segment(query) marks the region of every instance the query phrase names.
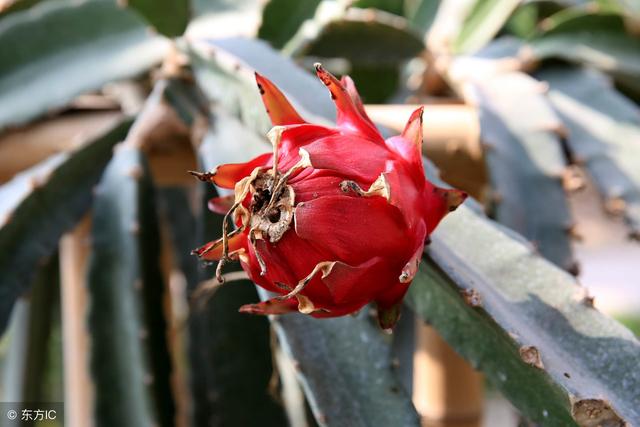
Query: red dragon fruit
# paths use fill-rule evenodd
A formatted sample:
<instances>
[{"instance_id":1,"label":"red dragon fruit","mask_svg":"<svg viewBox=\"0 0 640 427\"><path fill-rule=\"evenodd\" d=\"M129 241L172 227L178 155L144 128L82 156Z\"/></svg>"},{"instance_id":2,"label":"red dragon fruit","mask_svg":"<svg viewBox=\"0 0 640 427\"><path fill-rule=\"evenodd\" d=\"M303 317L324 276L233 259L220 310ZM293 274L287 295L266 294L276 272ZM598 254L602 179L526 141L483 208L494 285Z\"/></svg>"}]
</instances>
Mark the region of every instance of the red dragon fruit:
<instances>
[{"instance_id":1,"label":"red dragon fruit","mask_svg":"<svg viewBox=\"0 0 640 427\"><path fill-rule=\"evenodd\" d=\"M398 321L401 302L417 270L426 240L442 218L465 200L466 194L462 191L439 188L425 179L421 154L422 138L422 106L412 114L402 134L385 140L367 115L352 80L348 76L339 81L318 64L316 70L318 77L328 88L337 108L337 128L306 123L273 83L256 73L256 81L274 128L267 134L274 149L245 163L221 165L210 173L194 173L198 178L235 191L235 195L212 199L209 204L212 211L225 214L222 238L193 250L202 260L219 261L217 276L222 282L221 268L228 260L238 260L250 279L263 288L279 295L267 301L241 306L240 312L259 314L279 314L297 311L316 317L334 317L356 312L370 302L376 302L380 327L390 329ZM229 231L229 219L237 226L233 231Z\"/></svg>"}]
</instances>

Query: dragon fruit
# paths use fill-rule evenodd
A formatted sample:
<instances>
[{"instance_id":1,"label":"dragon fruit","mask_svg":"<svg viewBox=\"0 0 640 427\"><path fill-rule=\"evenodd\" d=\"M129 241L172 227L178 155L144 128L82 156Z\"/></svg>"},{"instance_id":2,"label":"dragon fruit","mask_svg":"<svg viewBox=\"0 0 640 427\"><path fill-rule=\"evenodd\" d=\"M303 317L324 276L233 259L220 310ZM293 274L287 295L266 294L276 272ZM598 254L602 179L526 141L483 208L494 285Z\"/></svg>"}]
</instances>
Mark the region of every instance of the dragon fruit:
<instances>
[{"instance_id":1,"label":"dragon fruit","mask_svg":"<svg viewBox=\"0 0 640 427\"><path fill-rule=\"evenodd\" d=\"M245 163L221 165L212 172L194 174L202 180L235 191L234 195L212 199L209 204L211 210L225 215L222 238L208 243L193 252L203 260L219 261L216 276L222 282L222 268L229 260L237 260L253 282L278 295L266 301L242 306L240 312L256 314L280 314L297 311L319 318L340 316L356 312L371 301L376 303L380 327L391 329L399 318L401 302L416 273L428 237L444 216L463 202L467 195L460 190L439 188L425 179L422 160L422 106L412 114L402 134L385 140L367 115L352 80L348 76L338 80L317 63L315 72L328 89L337 109L336 128L307 123L272 82L256 73L256 81L273 127L267 135L274 149ZM229 221L233 221L236 229L230 230Z\"/></svg>"}]
</instances>

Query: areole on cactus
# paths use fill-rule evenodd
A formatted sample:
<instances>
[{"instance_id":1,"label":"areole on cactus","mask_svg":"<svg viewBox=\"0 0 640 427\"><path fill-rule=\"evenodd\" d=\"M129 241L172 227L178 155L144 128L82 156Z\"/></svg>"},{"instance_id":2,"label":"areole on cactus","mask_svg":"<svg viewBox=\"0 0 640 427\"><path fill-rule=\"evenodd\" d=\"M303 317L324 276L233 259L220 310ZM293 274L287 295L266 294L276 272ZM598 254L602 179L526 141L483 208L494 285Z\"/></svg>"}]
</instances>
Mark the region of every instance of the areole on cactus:
<instances>
[{"instance_id":1,"label":"areole on cactus","mask_svg":"<svg viewBox=\"0 0 640 427\"><path fill-rule=\"evenodd\" d=\"M427 238L443 217L463 202L467 195L460 190L439 188L425 178L422 160L422 106L412 114L402 134L385 140L368 117L352 80L348 77L337 79L317 63L316 74L328 88L337 108L337 127L333 128L307 123L272 82L256 73L256 79L265 107L274 126L268 134L274 150L241 164L225 164L208 173L194 173L198 178L235 191L234 195L212 199L209 204L211 211L225 215L222 238L208 243L193 251L203 260L219 261L216 277L222 282L221 269L228 260L238 260L250 279L263 288L279 295L269 300L242 306L240 312L259 314L280 314L297 311L316 317L334 317L356 312L371 301L377 304L380 327L391 329L399 318L401 302L416 272ZM237 226L233 231L228 230L230 220Z\"/></svg>"}]
</instances>

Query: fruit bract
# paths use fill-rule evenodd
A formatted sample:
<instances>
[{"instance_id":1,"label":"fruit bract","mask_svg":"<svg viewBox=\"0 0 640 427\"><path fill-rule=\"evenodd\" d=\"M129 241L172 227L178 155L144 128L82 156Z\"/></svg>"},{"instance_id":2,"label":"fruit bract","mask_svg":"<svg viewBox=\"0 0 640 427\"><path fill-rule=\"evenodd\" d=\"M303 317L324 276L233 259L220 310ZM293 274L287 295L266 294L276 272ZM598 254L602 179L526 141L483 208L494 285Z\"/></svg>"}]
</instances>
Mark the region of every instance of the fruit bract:
<instances>
[{"instance_id":1,"label":"fruit bract","mask_svg":"<svg viewBox=\"0 0 640 427\"><path fill-rule=\"evenodd\" d=\"M221 280L221 268L228 260L239 260L244 270L256 284L278 295L269 300L240 307L241 312L260 314L279 314L298 311L317 317L335 317L355 312L370 302L377 303L379 323L383 329L391 329L398 319L402 300L417 270L426 240L442 218L465 200L466 194L459 190L438 188L425 178L422 160L422 107L412 114L402 134L385 140L367 115L352 80L346 76L339 81L318 64L316 68L317 75L328 88L337 108L337 126L333 128L307 123L296 111L273 83L256 73L256 79L264 104L274 126L268 135L274 150L241 164L225 164L208 173L193 173L199 178L236 192L231 196L210 200L210 210L225 215L223 238L209 243L193 251L202 259L219 262L217 276ZM237 227L230 232L229 221Z\"/></svg>"}]
</instances>

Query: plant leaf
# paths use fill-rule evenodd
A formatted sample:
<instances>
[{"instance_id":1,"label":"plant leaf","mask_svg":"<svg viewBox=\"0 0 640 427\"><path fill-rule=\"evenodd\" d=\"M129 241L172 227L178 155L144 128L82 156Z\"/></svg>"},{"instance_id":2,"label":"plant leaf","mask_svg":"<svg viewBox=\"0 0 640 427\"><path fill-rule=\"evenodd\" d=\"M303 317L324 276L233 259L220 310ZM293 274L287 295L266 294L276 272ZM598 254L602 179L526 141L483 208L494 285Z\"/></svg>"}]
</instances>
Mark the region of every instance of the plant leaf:
<instances>
[{"instance_id":1,"label":"plant leaf","mask_svg":"<svg viewBox=\"0 0 640 427\"><path fill-rule=\"evenodd\" d=\"M550 87L548 97L569 130L567 142L576 162L585 166L606 202L606 206L614 213L622 213L629 226L631 236L640 239L640 164L637 164L640 154L640 109L632 102L617 92L608 78L595 70L562 67L549 67L537 73L536 77L548 83Z\"/></svg>"},{"instance_id":2,"label":"plant leaf","mask_svg":"<svg viewBox=\"0 0 640 427\"><path fill-rule=\"evenodd\" d=\"M55 254L44 260L35 275L29 295L17 301L13 310L9 324L7 336L2 339L10 342L4 358L3 398L11 401L30 402L46 400L46 383L47 363L51 356L51 339L52 331L56 322L55 314L59 309L59 301L57 297L60 291L59 282L59 257Z\"/></svg>"},{"instance_id":3,"label":"plant leaf","mask_svg":"<svg viewBox=\"0 0 640 427\"><path fill-rule=\"evenodd\" d=\"M285 351L299 368L297 373L316 419L321 426L345 425L352 426L420 426L419 416L391 368L391 347L384 339L379 329L365 318L344 317L331 319L316 319L298 314L279 316L272 321L280 342Z\"/></svg>"},{"instance_id":4,"label":"plant leaf","mask_svg":"<svg viewBox=\"0 0 640 427\"><path fill-rule=\"evenodd\" d=\"M522 54L526 57L530 56L538 60L549 58L559 58L593 67L621 78L636 78L640 73L640 39L625 33L623 19L617 14L592 14L588 12L578 10L553 23L548 30L529 42L523 49Z\"/></svg>"},{"instance_id":5,"label":"plant leaf","mask_svg":"<svg viewBox=\"0 0 640 427\"><path fill-rule=\"evenodd\" d=\"M441 0L405 0L405 16L416 30L423 34L427 33L435 19L439 7L441 3Z\"/></svg>"},{"instance_id":6,"label":"plant leaf","mask_svg":"<svg viewBox=\"0 0 640 427\"><path fill-rule=\"evenodd\" d=\"M462 27L453 44L453 51L457 53L470 53L479 50L490 41L501 29L520 2L519 0L476 0L473 7L463 22Z\"/></svg>"},{"instance_id":7,"label":"plant leaf","mask_svg":"<svg viewBox=\"0 0 640 427\"><path fill-rule=\"evenodd\" d=\"M13 14L0 21L0 129L8 126L22 124L53 109L63 107L76 96L84 92L100 88L104 83L141 74L160 61L168 45L166 40L150 35L143 22L133 13L118 7L112 0L63 0L41 3L28 10Z\"/></svg>"},{"instance_id":8,"label":"plant leaf","mask_svg":"<svg viewBox=\"0 0 640 427\"><path fill-rule=\"evenodd\" d=\"M632 425L640 420L636 391L640 385L640 374L633 369L640 355L640 345L631 332L590 306L590 299L574 278L537 256L529 244L514 238L481 215L462 205L454 214L444 220L435 232L424 263L408 292L407 301L417 314L433 325L449 344L480 370L531 420L544 426L567 425L591 425L577 421L587 409L602 404L611 406L617 415ZM602 410L601 415L610 417L596 420L603 425L622 425L613 413ZM536 352L540 357L540 367L536 367ZM481 301L479 305L473 303L471 297Z\"/></svg>"},{"instance_id":9,"label":"plant leaf","mask_svg":"<svg viewBox=\"0 0 640 427\"><path fill-rule=\"evenodd\" d=\"M190 10L191 6L189 0L126 0L126 5L135 10L149 22L154 28L158 32L168 37L176 37L182 35L185 30L190 19Z\"/></svg>"},{"instance_id":10,"label":"plant leaf","mask_svg":"<svg viewBox=\"0 0 640 427\"><path fill-rule=\"evenodd\" d=\"M449 343L481 370L531 419L543 425L575 425L572 416L581 417L594 405L610 403L617 414L632 424L639 423L635 392L640 386L640 375L635 368L640 352L640 344L627 329L588 306L589 300L572 277L535 254L532 248L521 236L477 213L476 204L468 202L441 223L428 250L429 255L409 292L408 300L418 314L432 323ZM519 351L521 346L539 347L544 370L529 365L522 361ZM482 299L482 309L468 306L459 288L475 289ZM610 416L596 421L619 426L614 414L600 408L602 414ZM303 92L288 92L293 100L307 95ZM294 321L301 316L282 316L280 321ZM300 361L301 372L306 375L305 364ZM433 173L433 167L426 167L427 172ZM305 335L315 328L305 328ZM346 322L352 318L337 319Z\"/></svg>"},{"instance_id":11,"label":"plant leaf","mask_svg":"<svg viewBox=\"0 0 640 427\"><path fill-rule=\"evenodd\" d=\"M50 255L57 246L59 238L78 221L90 206L93 186L97 183L104 168L111 157L113 146L123 139L131 123L130 120L119 120L74 151L60 153L17 175L12 180L0 187L0 224L0 288L2 304L0 306L0 331L4 331L12 307L17 297L27 290L35 271L34 265L38 265L43 259Z\"/></svg>"},{"instance_id":12,"label":"plant leaf","mask_svg":"<svg viewBox=\"0 0 640 427\"><path fill-rule=\"evenodd\" d=\"M462 57L454 61L451 73L456 76L470 102L479 108L481 136L492 190L489 200L491 214L501 223L521 234L534 243L542 255L562 268L575 272L577 267L572 256L568 232L572 222L562 183L566 163L560 139L562 125L545 96L539 82L526 74L501 66L503 54L507 58L520 47L520 40L505 38L492 43L474 57ZM539 209L543 206L553 206L553 209Z\"/></svg>"},{"instance_id":13,"label":"plant leaf","mask_svg":"<svg viewBox=\"0 0 640 427\"><path fill-rule=\"evenodd\" d=\"M258 37L267 41L275 48L281 48L295 35L299 28L305 20L312 18L316 9L322 0L270 0L265 6L262 13L262 22L258 32Z\"/></svg>"},{"instance_id":14,"label":"plant leaf","mask_svg":"<svg viewBox=\"0 0 640 427\"><path fill-rule=\"evenodd\" d=\"M364 9L369 8L375 9L394 14L400 16L404 16L406 6L404 5L405 1L401 0L355 0L349 5L352 7Z\"/></svg>"},{"instance_id":15,"label":"plant leaf","mask_svg":"<svg viewBox=\"0 0 640 427\"><path fill-rule=\"evenodd\" d=\"M266 43L262 41L242 38L231 38L207 41L197 40L184 48L189 53L198 83L209 99L214 100L219 103L230 113L241 118L243 123L252 123L252 128L264 135L272 127L264 109L255 83L254 70L268 77L285 93L297 93L302 94L291 101L296 108L309 120L316 116L335 118L335 109L326 89L318 79L296 66L292 60L279 54Z\"/></svg>"},{"instance_id":16,"label":"plant leaf","mask_svg":"<svg viewBox=\"0 0 640 427\"><path fill-rule=\"evenodd\" d=\"M380 11L351 8L340 15L325 19L317 18L307 21L296 36L285 46L285 51L295 57L308 56L324 58L344 58L348 60L355 66L393 66L397 67L399 62L413 58L424 49L424 45L420 37L409 28L408 22L404 18Z\"/></svg>"},{"instance_id":17,"label":"plant leaf","mask_svg":"<svg viewBox=\"0 0 640 427\"><path fill-rule=\"evenodd\" d=\"M101 180L93 211L92 238L92 252L88 269L89 302L88 320L91 337L91 370L95 385L95 419L98 426L136 426L154 424L168 426L172 424L174 407L169 384L171 368L166 339L166 322L162 312L165 288L159 268L159 233L153 198L154 192L145 159L139 149L131 146L120 146Z\"/></svg>"}]
</instances>

